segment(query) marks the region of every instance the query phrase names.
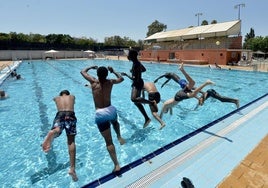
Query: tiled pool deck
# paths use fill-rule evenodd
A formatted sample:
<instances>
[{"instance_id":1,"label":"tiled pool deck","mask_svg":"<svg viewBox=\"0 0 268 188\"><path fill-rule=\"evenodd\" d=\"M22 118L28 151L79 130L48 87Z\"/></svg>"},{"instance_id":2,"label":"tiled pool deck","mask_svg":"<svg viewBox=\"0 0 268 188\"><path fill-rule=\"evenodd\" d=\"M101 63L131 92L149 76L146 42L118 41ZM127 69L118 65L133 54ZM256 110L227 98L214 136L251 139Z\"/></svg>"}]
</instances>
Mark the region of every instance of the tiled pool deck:
<instances>
[{"instance_id":1,"label":"tiled pool deck","mask_svg":"<svg viewBox=\"0 0 268 188\"><path fill-rule=\"evenodd\" d=\"M188 177L196 188L231 187L268 187L268 158L268 150L267 141L256 154L249 155L249 159L245 158L254 148L256 148L263 138L267 137L268 129L268 93L258 99L205 126L193 133L179 140L164 147L145 157L126 166L122 167L122 177L115 177L112 173L86 185L84 187L140 187L165 187L169 188L174 187L181 187L181 181L183 177ZM241 168L236 166L244 166Z\"/></svg>"}]
</instances>

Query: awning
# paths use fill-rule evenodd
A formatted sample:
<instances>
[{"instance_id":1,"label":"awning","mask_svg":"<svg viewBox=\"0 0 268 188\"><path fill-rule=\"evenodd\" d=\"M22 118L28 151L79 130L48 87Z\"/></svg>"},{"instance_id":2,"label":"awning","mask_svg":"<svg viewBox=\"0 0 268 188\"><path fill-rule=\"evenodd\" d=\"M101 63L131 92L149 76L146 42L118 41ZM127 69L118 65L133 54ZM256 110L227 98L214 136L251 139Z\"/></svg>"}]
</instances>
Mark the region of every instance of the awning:
<instances>
[{"instance_id":1,"label":"awning","mask_svg":"<svg viewBox=\"0 0 268 188\"><path fill-rule=\"evenodd\" d=\"M240 19L235 21L225 22L222 23L212 24L201 26L187 28L176 30L161 32L156 33L144 39L146 41L154 40L159 41L181 40L188 39L204 38L225 36L236 35L240 34L241 27L241 23Z\"/></svg>"}]
</instances>

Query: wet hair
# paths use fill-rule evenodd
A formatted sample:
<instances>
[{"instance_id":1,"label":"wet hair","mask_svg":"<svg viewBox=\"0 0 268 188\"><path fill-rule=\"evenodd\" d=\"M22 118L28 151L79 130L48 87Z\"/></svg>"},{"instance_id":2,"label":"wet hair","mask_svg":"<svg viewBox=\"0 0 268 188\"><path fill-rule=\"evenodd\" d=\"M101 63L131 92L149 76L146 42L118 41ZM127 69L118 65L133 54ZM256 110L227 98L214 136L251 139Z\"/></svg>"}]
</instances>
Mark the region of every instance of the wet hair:
<instances>
[{"instance_id":1,"label":"wet hair","mask_svg":"<svg viewBox=\"0 0 268 188\"><path fill-rule=\"evenodd\" d=\"M63 90L60 92L60 96L64 95L62 94L70 95L70 92L67 90Z\"/></svg>"},{"instance_id":2,"label":"wet hair","mask_svg":"<svg viewBox=\"0 0 268 188\"><path fill-rule=\"evenodd\" d=\"M108 69L106 67L102 66L98 68L97 71L97 76L100 78L106 78L108 74Z\"/></svg>"}]
</instances>

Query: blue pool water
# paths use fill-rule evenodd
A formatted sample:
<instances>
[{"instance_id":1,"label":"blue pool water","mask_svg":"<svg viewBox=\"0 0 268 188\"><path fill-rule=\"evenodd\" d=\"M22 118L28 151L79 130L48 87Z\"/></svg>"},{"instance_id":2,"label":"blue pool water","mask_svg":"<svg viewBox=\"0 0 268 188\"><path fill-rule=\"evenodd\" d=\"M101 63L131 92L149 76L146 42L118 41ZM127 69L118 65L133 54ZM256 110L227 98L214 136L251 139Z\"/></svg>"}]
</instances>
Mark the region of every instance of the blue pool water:
<instances>
[{"instance_id":1,"label":"blue pool water","mask_svg":"<svg viewBox=\"0 0 268 188\"><path fill-rule=\"evenodd\" d=\"M22 76L23 80L15 80L8 78L4 81L0 88L5 90L10 97L0 101L0 124L1 132L0 136L2 149L0 164L1 168L0 181L3 187L80 187L111 172L114 167L106 149L104 141L94 123L95 110L90 89L83 85L87 83L79 73L82 68L93 65L113 66L116 71L128 73L131 67L131 62L105 60L69 61L60 61L25 61L16 69ZM204 105L194 110L197 102L195 99L185 100L175 107L172 116L165 114L163 119L166 123L166 127L160 131L159 124L151 115L148 106L144 106L152 120L148 127L143 129L144 118L130 100L131 81L127 77L123 83L114 86L112 97L113 105L117 107L122 136L126 139L126 145L120 146L113 131L114 142L120 164L124 166L211 122L236 109L234 104L223 103L209 98ZM242 106L267 93L268 84L267 80L268 74L264 73L229 70L222 70L185 66L185 70L192 76L198 86L209 78L217 84L204 89L213 88L221 94L240 99L240 105ZM63 89L67 89L76 96L76 102L75 109L78 121L77 126L78 133L76 137L77 155L77 174L79 178L79 182L73 182L67 173L69 169L69 159L65 133L54 140L52 151L45 155L41 149L40 145L50 128L56 112L55 104L52 99ZM145 81L151 81L166 72L175 72L183 77L176 65L144 63L147 70L143 75ZM178 84L171 81L161 90L160 86L166 80L162 79L156 84L163 98L159 105L161 110L162 102L174 96L178 89Z\"/></svg>"}]
</instances>

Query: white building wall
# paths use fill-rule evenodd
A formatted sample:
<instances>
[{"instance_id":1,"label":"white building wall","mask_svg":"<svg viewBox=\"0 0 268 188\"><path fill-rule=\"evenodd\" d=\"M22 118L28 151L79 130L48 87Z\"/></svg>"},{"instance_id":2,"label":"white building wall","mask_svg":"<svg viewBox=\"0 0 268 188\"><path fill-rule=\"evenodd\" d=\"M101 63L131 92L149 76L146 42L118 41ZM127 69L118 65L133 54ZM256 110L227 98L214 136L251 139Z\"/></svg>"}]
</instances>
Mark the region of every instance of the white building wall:
<instances>
[{"instance_id":1,"label":"white building wall","mask_svg":"<svg viewBox=\"0 0 268 188\"><path fill-rule=\"evenodd\" d=\"M58 53L52 54L46 54L44 50L42 51L38 50L32 51L34 50L0 50L0 60L6 60L4 61L14 60L12 61L19 60L26 60L41 59L45 59L46 57L50 57L58 59L73 58L82 58L87 57L88 54L82 51L59 51Z\"/></svg>"}]
</instances>

